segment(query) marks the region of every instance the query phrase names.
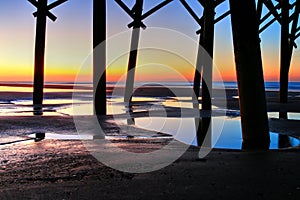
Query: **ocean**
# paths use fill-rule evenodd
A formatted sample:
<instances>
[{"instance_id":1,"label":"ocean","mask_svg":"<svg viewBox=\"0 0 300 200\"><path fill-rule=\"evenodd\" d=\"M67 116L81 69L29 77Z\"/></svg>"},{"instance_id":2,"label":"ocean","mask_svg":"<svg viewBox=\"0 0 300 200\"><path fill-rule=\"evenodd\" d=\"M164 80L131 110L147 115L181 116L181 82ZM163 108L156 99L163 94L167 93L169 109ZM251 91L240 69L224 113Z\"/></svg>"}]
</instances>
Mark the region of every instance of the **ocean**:
<instances>
[{"instance_id":1,"label":"ocean","mask_svg":"<svg viewBox=\"0 0 300 200\"><path fill-rule=\"evenodd\" d=\"M183 82L185 83L179 82L162 82L158 83L152 82L154 83L135 83L135 86L143 86L141 85L153 86L157 85L157 84L165 86L175 86L190 87L194 86L192 82ZM213 88L218 88L233 89L237 89L238 87L237 82L229 81L225 82L213 82ZM280 83L278 82L265 82L265 90L268 91L279 91L280 85ZM300 82L289 82L289 88L288 86L289 91L294 92L300 92ZM108 81L107 86L114 86L115 84L115 82L109 82ZM93 85L90 83L77 83L77 85L83 84L84 85ZM74 84L72 83L66 83L69 84Z\"/></svg>"},{"instance_id":2,"label":"ocean","mask_svg":"<svg viewBox=\"0 0 300 200\"><path fill-rule=\"evenodd\" d=\"M194 86L192 82L158 82L160 83L152 82L147 83L145 82L138 82L134 85L138 87L143 85L152 86L162 85L167 86L175 86L190 87ZM71 86L70 87L74 85L79 86L92 87L92 83L90 82L78 82L76 83L72 82L45 82L45 85L69 86ZM213 82L213 88L237 89L237 82L231 81L228 81L224 82ZM12 85L7 87L13 87L15 86L22 87L22 85L32 85L32 82L0 82L0 87L0 92L3 91L3 87L1 87L1 85L7 86L8 85ZM279 91L280 86L280 82L265 82L265 90L270 91ZM300 82L289 82L289 86L288 87L289 91L295 91L299 92L300 90ZM116 84L115 82L107 82L107 87L115 86ZM118 84L120 86L125 86L122 84Z\"/></svg>"}]
</instances>

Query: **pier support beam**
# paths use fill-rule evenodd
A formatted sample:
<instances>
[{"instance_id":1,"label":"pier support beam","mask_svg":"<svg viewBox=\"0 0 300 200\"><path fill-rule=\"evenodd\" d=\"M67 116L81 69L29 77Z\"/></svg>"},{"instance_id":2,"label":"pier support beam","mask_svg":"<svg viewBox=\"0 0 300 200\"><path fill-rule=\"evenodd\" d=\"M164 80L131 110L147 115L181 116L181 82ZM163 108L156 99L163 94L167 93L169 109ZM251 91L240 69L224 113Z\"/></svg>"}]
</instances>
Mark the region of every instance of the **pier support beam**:
<instances>
[{"instance_id":1,"label":"pier support beam","mask_svg":"<svg viewBox=\"0 0 300 200\"><path fill-rule=\"evenodd\" d=\"M143 0L136 0L136 3L134 7L134 11L136 19L135 18L136 21L133 26L131 41L130 53L128 63L127 76L126 81L126 85L124 97L124 102L128 104L130 110L131 108L131 102L134 89L135 72L136 68L137 60L138 49L140 34L141 23L137 23L140 21L142 15L143 7Z\"/></svg>"},{"instance_id":2,"label":"pier support beam","mask_svg":"<svg viewBox=\"0 0 300 200\"><path fill-rule=\"evenodd\" d=\"M36 28L35 49L34 72L33 98L34 115L42 115L43 100L44 76L44 65L45 53L46 31L46 27L47 17L54 21L58 18L49 11L54 8L67 1L68 0L58 0L48 5L48 0L28 0L31 4L37 8L37 11L33 13L33 16L37 18L36 23Z\"/></svg>"},{"instance_id":3,"label":"pier support beam","mask_svg":"<svg viewBox=\"0 0 300 200\"><path fill-rule=\"evenodd\" d=\"M258 28L258 23L255 6L255 0L230 0L231 20L232 24L233 40L236 68L238 87L240 111L241 115L242 135L243 139L242 148L246 150L253 149L269 149L270 140L267 111L266 106L266 102L262 64Z\"/></svg>"},{"instance_id":4,"label":"pier support beam","mask_svg":"<svg viewBox=\"0 0 300 200\"><path fill-rule=\"evenodd\" d=\"M44 77L44 69L45 47L46 33L47 7L48 1L46 0L39 0L37 3L37 13L36 28L35 49L35 54L34 75L34 79L33 98L33 102L34 110L38 112L42 110L43 99Z\"/></svg>"},{"instance_id":5,"label":"pier support beam","mask_svg":"<svg viewBox=\"0 0 300 200\"><path fill-rule=\"evenodd\" d=\"M203 30L201 34L203 34L202 41L201 39L200 43L210 56L212 59L213 57L214 38L215 10L215 3L214 1L206 0L203 4L204 9L203 18ZM212 103L211 102L211 95L213 94L210 94L212 90L212 67L213 63L212 62L210 63L206 63L203 67L202 88L202 109L205 110L211 110Z\"/></svg>"},{"instance_id":6,"label":"pier support beam","mask_svg":"<svg viewBox=\"0 0 300 200\"><path fill-rule=\"evenodd\" d=\"M211 99L212 95L213 62L214 33L215 17L215 1L207 0L203 2L204 13L203 14L203 30L201 34L200 40L200 44L207 52L212 59L204 59L207 61L203 64L202 87L202 102L201 109L211 111L212 109L212 103ZM206 117L202 118L202 122L201 127L199 123L198 130L202 129L197 135L199 145L206 145L209 147L211 147L212 132L211 123L211 114L210 117ZM206 144L203 143L206 136L208 139ZM195 76L196 78L196 73Z\"/></svg>"},{"instance_id":7,"label":"pier support beam","mask_svg":"<svg viewBox=\"0 0 300 200\"><path fill-rule=\"evenodd\" d=\"M94 91L93 92L94 96L93 100L94 104L94 114L99 115L107 115L106 104L106 0L94 0L93 3L93 87Z\"/></svg>"},{"instance_id":8,"label":"pier support beam","mask_svg":"<svg viewBox=\"0 0 300 200\"><path fill-rule=\"evenodd\" d=\"M200 82L202 79L202 94L201 109L204 110L211 111L212 109L211 95L212 89L212 68L213 64L212 60L213 56L214 38L215 11L216 6L219 4L214 1L208 0L198 1L203 7L203 15L200 19L190 5L184 0L179 0L182 4L197 23L201 26L200 30L195 33L200 34L198 51L197 55L196 66L194 77L193 88L194 93L193 97L193 108L197 110L199 109L199 104L198 99L200 95ZM211 138L211 127L210 129L211 116L209 117L205 117L201 119L195 118L195 126L197 129L197 138L198 146L207 145L211 146L211 142L203 143L205 138L208 136ZM206 52L202 52L204 48ZM205 54L208 53L209 57Z\"/></svg>"},{"instance_id":9,"label":"pier support beam","mask_svg":"<svg viewBox=\"0 0 300 200\"><path fill-rule=\"evenodd\" d=\"M289 71L291 59L291 55L292 53L290 50L289 29L289 10L290 3L289 5L289 0L282 0L280 1L281 7L281 37L280 58L280 91L279 95L280 99L280 103L287 103L288 99L288 85ZM287 112L280 112L279 114L279 118L286 119L287 119Z\"/></svg>"}]
</instances>

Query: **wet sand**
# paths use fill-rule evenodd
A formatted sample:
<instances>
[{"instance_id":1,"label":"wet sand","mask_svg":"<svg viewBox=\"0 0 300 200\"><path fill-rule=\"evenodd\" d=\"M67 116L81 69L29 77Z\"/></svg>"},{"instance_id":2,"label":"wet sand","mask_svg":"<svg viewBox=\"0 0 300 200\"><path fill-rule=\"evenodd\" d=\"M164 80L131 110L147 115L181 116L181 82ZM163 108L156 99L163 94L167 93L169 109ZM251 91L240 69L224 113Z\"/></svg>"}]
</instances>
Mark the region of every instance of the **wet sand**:
<instances>
[{"instance_id":1,"label":"wet sand","mask_svg":"<svg viewBox=\"0 0 300 200\"><path fill-rule=\"evenodd\" d=\"M192 147L174 163L158 171L140 174L125 173L110 168L102 164L89 154L80 141L67 141L43 140L37 143L19 144L1 147L0 194L0 199L298 199L300 195L299 179L300 175L299 167L300 161L299 150L295 149L270 151L266 152L244 152L229 150L215 149L203 160L196 159L199 149Z\"/></svg>"},{"instance_id":2,"label":"wet sand","mask_svg":"<svg viewBox=\"0 0 300 200\"><path fill-rule=\"evenodd\" d=\"M298 147L276 150L247 152L238 150L214 149L203 159L198 159L199 147L190 147L180 158L170 165L160 170L148 173L136 174L121 172L110 168L95 159L89 152L80 140L60 140L46 139L38 142L32 140L4 145L0 145L1 154L0 161L0 199L300 199L300 156ZM28 135L37 131L64 134L77 134L72 116L29 116L25 117L13 116L0 116L0 137L14 136L13 140L28 139ZM299 112L299 94L291 93L290 101L288 105L277 104L277 92L269 92L268 97L268 111L286 110ZM273 118L270 122L270 128L279 129L286 133L300 138L300 134L297 130L300 124L298 120L281 120L277 123ZM130 143L119 141L113 144L121 146L129 151L137 152L141 150L145 152L158 149L165 144L148 142ZM108 115L102 122L107 135L113 134L119 131L117 127ZM0 101L4 98L13 99L20 95L30 95L30 93L20 93L14 92L9 94L2 92L0 96ZM230 109L238 110L238 100L231 98L227 95L228 99L227 104ZM236 96L237 90L227 90L228 94ZM145 131L132 128L132 132ZM123 162L135 162L130 159ZM71 93L60 93L67 96ZM294 132L289 132L292 128ZM46 95L55 95L51 93Z\"/></svg>"}]
</instances>

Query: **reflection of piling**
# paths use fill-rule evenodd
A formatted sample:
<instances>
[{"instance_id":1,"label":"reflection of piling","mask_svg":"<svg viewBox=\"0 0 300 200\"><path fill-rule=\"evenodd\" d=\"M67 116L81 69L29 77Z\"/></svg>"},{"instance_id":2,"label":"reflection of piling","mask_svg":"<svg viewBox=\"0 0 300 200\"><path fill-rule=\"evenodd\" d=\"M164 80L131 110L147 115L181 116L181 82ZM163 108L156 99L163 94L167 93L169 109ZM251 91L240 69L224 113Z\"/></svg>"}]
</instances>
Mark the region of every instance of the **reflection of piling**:
<instances>
[{"instance_id":1,"label":"reflection of piling","mask_svg":"<svg viewBox=\"0 0 300 200\"><path fill-rule=\"evenodd\" d=\"M283 135L279 134L278 137L278 148L287 148L292 146L290 141L289 136L285 135Z\"/></svg>"},{"instance_id":2,"label":"reflection of piling","mask_svg":"<svg viewBox=\"0 0 300 200\"><path fill-rule=\"evenodd\" d=\"M199 118L195 117L195 122L197 141L197 145L202 147L211 148L212 146L212 140L211 119L213 118L209 117L203 117Z\"/></svg>"},{"instance_id":3,"label":"reflection of piling","mask_svg":"<svg viewBox=\"0 0 300 200\"><path fill-rule=\"evenodd\" d=\"M238 86L240 111L241 115L243 142L242 149L269 149L270 140L266 104L263 73L258 28L258 24L255 7L255 0L246 0L242 1L238 0L230 0L231 17L234 49Z\"/></svg>"},{"instance_id":4,"label":"reflection of piling","mask_svg":"<svg viewBox=\"0 0 300 200\"><path fill-rule=\"evenodd\" d=\"M34 83L33 100L34 110L38 110L42 109L43 96L44 78L44 66L45 46L46 24L47 14L46 16L47 8L47 0L39 0L38 3L37 17L36 24L36 28L35 49L35 54L34 75Z\"/></svg>"},{"instance_id":5,"label":"reflection of piling","mask_svg":"<svg viewBox=\"0 0 300 200\"><path fill-rule=\"evenodd\" d=\"M94 0L93 3L93 83L94 93L93 91L94 97L94 113L97 115L106 115L106 57L106 41L105 43L106 37L106 0Z\"/></svg>"}]
</instances>

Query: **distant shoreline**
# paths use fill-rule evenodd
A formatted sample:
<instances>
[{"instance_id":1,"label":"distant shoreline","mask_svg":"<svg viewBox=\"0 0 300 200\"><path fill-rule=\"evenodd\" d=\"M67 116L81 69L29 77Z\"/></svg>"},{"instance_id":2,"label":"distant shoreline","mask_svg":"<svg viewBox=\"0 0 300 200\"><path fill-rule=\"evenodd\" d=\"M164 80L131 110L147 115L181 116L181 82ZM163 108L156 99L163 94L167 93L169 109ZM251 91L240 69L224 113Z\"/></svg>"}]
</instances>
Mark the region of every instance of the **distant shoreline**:
<instances>
[{"instance_id":1,"label":"distant shoreline","mask_svg":"<svg viewBox=\"0 0 300 200\"><path fill-rule=\"evenodd\" d=\"M46 84L45 83L44 88L53 89L72 89L74 88L73 84L68 85L64 84ZM0 83L0 86L11 87L28 87L32 88L33 86L33 84L25 83ZM91 89L90 87L84 86L76 86L76 88L81 89Z\"/></svg>"},{"instance_id":2,"label":"distant shoreline","mask_svg":"<svg viewBox=\"0 0 300 200\"><path fill-rule=\"evenodd\" d=\"M134 92L134 96L155 97L176 97L174 96L183 97L189 97L193 92L193 86L169 85L163 86L157 86L153 85L147 85L140 87L138 85ZM46 89L73 90L71 89L83 90L87 92L92 92L92 87L87 84L76 84L74 85L70 83L69 84L57 83L45 83L44 88ZM238 88L213 88L214 96L221 96L225 97L226 92L226 98L230 99L238 96ZM33 88L33 84L29 83L6 83L0 82L0 87L14 87L23 88L21 87L29 88ZM113 87L112 84L108 84L106 88L107 95L118 94L124 94L124 87ZM274 90L266 90L266 97L269 98L275 99L279 97L279 90L274 89ZM289 93L290 97L300 97L300 89L299 87L299 91L295 90L290 90ZM0 97L7 93L11 94L20 92L24 94L27 93L32 93L27 91L13 91L14 92L3 91L2 92L0 88L0 93L3 93ZM59 93L72 93L72 91L60 91L56 94L59 96ZM201 87L200 89L200 96L201 94ZM298 85L300 86L300 81ZM50 93L55 93L54 91Z\"/></svg>"},{"instance_id":3,"label":"distant shoreline","mask_svg":"<svg viewBox=\"0 0 300 200\"><path fill-rule=\"evenodd\" d=\"M75 89L73 88L84 90L91 90L93 87L91 82L82 82L78 83L66 82L44 82L44 88L49 89ZM135 82L135 88L157 88L162 87L175 88L179 89L180 88L192 88L192 82L163 82L159 83L151 82L147 83ZM230 81L226 82L222 82L214 81L213 84L213 88L215 89L238 90L237 82ZM0 82L0 86L9 87L20 87L33 88L33 83L29 82ZM280 82L273 82L265 82L265 88L266 92L279 92ZM289 92L300 92L300 82L291 81L289 84ZM119 83L111 82L107 82L107 90L111 90L115 87L121 88L125 86Z\"/></svg>"},{"instance_id":4,"label":"distant shoreline","mask_svg":"<svg viewBox=\"0 0 300 200\"><path fill-rule=\"evenodd\" d=\"M143 97L158 98L158 99L165 98L184 97L182 98L191 97L193 91L191 85L190 87L174 86L168 87L148 86L139 88L135 91L133 96L139 97ZM289 94L288 104L279 104L279 91L266 91L266 95L267 107L268 112L276 112L280 110L291 112L300 112L300 92L296 92L292 91ZM12 91L0 91L0 102L9 103L13 101L20 100L31 100L33 96L33 91L23 90L22 91L21 87L32 87L32 84L28 84L24 83L20 84L8 83L0 83L0 86L9 87L20 87L20 92L19 89ZM227 105L227 109L235 110L239 110L238 89L225 89L227 90L214 89L214 95L213 105L223 105L225 100ZM45 84L45 89L54 89L53 91L44 91L44 99L56 99L54 100L63 99L72 99L74 96L73 85ZM91 87L84 86L78 86L76 85L75 89L78 89L78 94L75 95L75 98L81 98L81 95L86 101L86 98L90 98L90 102L92 99L92 92ZM124 95L124 88L119 88L107 87L106 94L107 92L107 100L113 96L117 96L119 97ZM201 103L201 98L198 102ZM59 91L55 91L56 88Z\"/></svg>"}]
</instances>

